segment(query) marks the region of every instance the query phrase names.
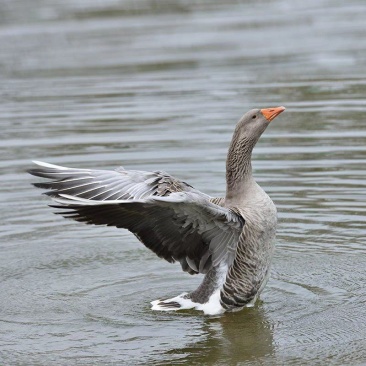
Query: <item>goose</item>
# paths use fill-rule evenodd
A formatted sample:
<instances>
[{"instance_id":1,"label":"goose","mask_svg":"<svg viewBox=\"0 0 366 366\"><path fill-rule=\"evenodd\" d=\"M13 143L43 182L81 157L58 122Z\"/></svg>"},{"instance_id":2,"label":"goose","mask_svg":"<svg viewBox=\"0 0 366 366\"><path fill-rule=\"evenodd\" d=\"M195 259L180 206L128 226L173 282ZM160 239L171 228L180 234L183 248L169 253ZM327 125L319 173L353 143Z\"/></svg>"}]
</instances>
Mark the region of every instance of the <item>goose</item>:
<instances>
[{"instance_id":1,"label":"goose","mask_svg":"<svg viewBox=\"0 0 366 366\"><path fill-rule=\"evenodd\" d=\"M49 206L62 210L55 213L87 224L104 225L127 229L159 257L171 263L179 262L184 272L204 275L202 283L193 291L183 293L175 297L151 302L153 310L170 311L189 309L200 310L210 316L240 310L248 306L253 306L268 280L273 255L277 221L277 210L271 199L253 178L251 161L253 148L272 120L286 109L282 107L254 109L244 114L236 125L229 148L226 163L226 195L217 199L201 192L187 183L161 171L148 172L118 168L114 170L98 170L69 168L38 161L34 161L37 167L28 171L32 175L50 180L33 184L37 187L48 190L45 194L51 197L55 203Z\"/></svg>"}]
</instances>

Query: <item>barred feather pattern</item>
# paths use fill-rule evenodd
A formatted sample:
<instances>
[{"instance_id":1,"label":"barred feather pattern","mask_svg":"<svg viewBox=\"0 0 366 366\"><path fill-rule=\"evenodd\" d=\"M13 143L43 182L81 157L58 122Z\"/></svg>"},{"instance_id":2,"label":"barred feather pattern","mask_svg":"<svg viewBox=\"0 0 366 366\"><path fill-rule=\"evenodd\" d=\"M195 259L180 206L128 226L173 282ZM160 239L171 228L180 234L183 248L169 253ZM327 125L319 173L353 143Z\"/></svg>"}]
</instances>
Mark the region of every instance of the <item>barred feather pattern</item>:
<instances>
[{"instance_id":1,"label":"barred feather pattern","mask_svg":"<svg viewBox=\"0 0 366 366\"><path fill-rule=\"evenodd\" d=\"M273 256L276 227L277 222L276 209L269 197L265 195L262 202L256 202L256 210L253 206L251 210L251 215L246 215L245 209L240 211L244 218L249 217L246 221L246 224L240 236L234 261L227 273L225 282L220 293L222 307L228 311L238 310L247 305L255 302L268 280L271 262Z\"/></svg>"},{"instance_id":2,"label":"barred feather pattern","mask_svg":"<svg viewBox=\"0 0 366 366\"><path fill-rule=\"evenodd\" d=\"M229 268L222 288L220 292L221 304L226 311L230 311L239 310L250 303L254 303L268 281L270 269L274 248L274 243L277 221L277 212L275 206L269 196L257 185L260 199L256 201L244 208L232 208L247 221L239 238L238 244L233 263ZM209 287L209 282L210 277L206 275L205 281L193 294L193 298L197 299L201 297L205 298L205 294L202 289ZM225 198L211 198L210 201L220 206L225 206Z\"/></svg>"},{"instance_id":3,"label":"barred feather pattern","mask_svg":"<svg viewBox=\"0 0 366 366\"><path fill-rule=\"evenodd\" d=\"M251 167L251 161L250 157L254 146L249 140L245 139L239 139L239 135L234 135L233 140L228 152L227 160L226 165L226 179L228 188L227 191L235 190L237 186L241 184L242 180L247 177L251 177L252 168Z\"/></svg>"}]
</instances>

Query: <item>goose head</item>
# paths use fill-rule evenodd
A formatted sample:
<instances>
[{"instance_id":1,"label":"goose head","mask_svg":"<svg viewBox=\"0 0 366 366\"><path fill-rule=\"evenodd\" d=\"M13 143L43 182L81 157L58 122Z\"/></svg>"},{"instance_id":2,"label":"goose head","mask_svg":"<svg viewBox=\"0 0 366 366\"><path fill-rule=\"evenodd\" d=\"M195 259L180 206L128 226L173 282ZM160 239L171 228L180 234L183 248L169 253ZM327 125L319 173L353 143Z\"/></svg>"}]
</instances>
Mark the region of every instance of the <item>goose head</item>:
<instances>
[{"instance_id":1,"label":"goose head","mask_svg":"<svg viewBox=\"0 0 366 366\"><path fill-rule=\"evenodd\" d=\"M242 116L237 125L234 134L235 139L248 147L253 148L256 143L262 134L268 126L272 120L285 110L285 107L281 106L279 107L270 108L262 109L254 109L249 111Z\"/></svg>"}]
</instances>

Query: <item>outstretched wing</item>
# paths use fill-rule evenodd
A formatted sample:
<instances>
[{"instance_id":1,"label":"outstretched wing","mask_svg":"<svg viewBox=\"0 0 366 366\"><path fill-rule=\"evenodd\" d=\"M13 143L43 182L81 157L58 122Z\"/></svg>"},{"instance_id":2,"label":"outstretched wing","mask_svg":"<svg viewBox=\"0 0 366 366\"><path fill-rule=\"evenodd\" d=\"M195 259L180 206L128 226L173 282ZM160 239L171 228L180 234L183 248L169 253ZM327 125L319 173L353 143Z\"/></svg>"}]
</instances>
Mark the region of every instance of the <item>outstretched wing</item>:
<instances>
[{"instance_id":1,"label":"outstretched wing","mask_svg":"<svg viewBox=\"0 0 366 366\"><path fill-rule=\"evenodd\" d=\"M121 169L113 171L73 169L35 162L42 167L29 171L34 175L54 179L50 182L36 183L37 187L51 189L48 193L59 204L55 207L68 210L59 213L66 217L90 224L114 226L128 229L138 237L140 241L160 257L170 262L179 261L186 272L193 273L205 273L212 267L223 261L230 265L234 258L238 240L245 222L240 213L210 202L211 198L183 182L178 180L163 172L151 172L129 171Z\"/></svg>"},{"instance_id":2,"label":"outstretched wing","mask_svg":"<svg viewBox=\"0 0 366 366\"><path fill-rule=\"evenodd\" d=\"M197 191L186 183L178 180L164 172L160 171L150 172L126 170L121 167L116 170L102 170L80 169L69 168L42 162L34 161L39 167L27 171L32 175L53 180L48 182L34 183L35 187L51 190L45 193L46 194L56 198L60 194L66 194L88 199L92 199L100 201L111 200L120 200L143 199L153 195L164 196L174 192L189 191Z\"/></svg>"}]
</instances>

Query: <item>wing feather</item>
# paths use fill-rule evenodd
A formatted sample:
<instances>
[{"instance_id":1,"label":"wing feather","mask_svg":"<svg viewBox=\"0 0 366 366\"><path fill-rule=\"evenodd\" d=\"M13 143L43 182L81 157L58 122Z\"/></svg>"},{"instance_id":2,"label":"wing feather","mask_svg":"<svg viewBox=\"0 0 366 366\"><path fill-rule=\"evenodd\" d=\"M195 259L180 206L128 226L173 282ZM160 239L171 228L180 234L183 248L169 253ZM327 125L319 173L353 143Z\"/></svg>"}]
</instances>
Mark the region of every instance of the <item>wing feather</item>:
<instances>
[{"instance_id":1,"label":"wing feather","mask_svg":"<svg viewBox=\"0 0 366 366\"><path fill-rule=\"evenodd\" d=\"M37 162L40 167L29 172L34 175L53 180L45 183L34 183L38 187L51 190L45 194L50 195L57 204L52 206L63 210L59 213L65 217L89 224L113 226L130 230L146 246L159 256L170 262L179 261L183 270L192 273L206 273L212 266L216 266L224 260L230 265L233 261L238 241L244 225L244 218L232 209L225 207L221 201L210 197L187 184L163 172L152 172L130 171L122 169L111 171L66 168L50 164Z\"/></svg>"}]
</instances>

